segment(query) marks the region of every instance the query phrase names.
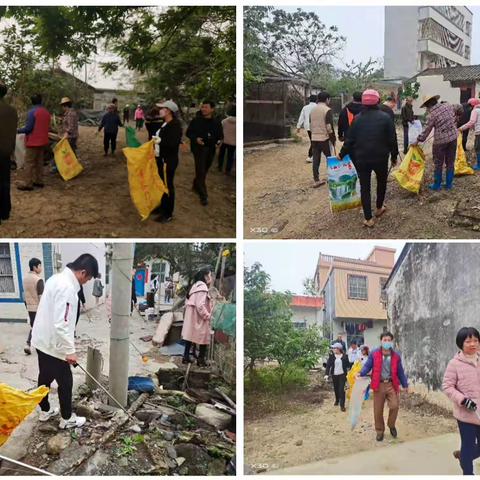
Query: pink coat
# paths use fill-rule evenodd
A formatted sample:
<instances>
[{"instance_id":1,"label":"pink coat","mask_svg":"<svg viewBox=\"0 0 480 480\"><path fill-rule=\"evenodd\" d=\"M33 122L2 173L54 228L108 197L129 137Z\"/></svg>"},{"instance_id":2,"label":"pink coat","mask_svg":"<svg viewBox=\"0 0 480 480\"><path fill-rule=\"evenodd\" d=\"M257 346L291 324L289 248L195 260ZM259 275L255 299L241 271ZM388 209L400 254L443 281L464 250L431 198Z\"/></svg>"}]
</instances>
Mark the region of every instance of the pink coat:
<instances>
[{"instance_id":1,"label":"pink coat","mask_svg":"<svg viewBox=\"0 0 480 480\"><path fill-rule=\"evenodd\" d=\"M196 282L190 291L190 298L186 299L185 306L184 324L182 331L182 338L198 345L208 345L210 342L210 319L212 311L212 304L207 285L203 282Z\"/></svg>"},{"instance_id":2,"label":"pink coat","mask_svg":"<svg viewBox=\"0 0 480 480\"><path fill-rule=\"evenodd\" d=\"M454 404L454 417L458 420L462 422L480 425L480 421L475 413L460 404L466 396L471 399L480 407L480 354L476 353L479 357L476 368L464 355L460 350L448 364L444 375L443 384L443 388L444 392Z\"/></svg>"},{"instance_id":3,"label":"pink coat","mask_svg":"<svg viewBox=\"0 0 480 480\"><path fill-rule=\"evenodd\" d=\"M142 109L141 108L137 108L135 111L135 119L144 119L144 113Z\"/></svg>"}]
</instances>

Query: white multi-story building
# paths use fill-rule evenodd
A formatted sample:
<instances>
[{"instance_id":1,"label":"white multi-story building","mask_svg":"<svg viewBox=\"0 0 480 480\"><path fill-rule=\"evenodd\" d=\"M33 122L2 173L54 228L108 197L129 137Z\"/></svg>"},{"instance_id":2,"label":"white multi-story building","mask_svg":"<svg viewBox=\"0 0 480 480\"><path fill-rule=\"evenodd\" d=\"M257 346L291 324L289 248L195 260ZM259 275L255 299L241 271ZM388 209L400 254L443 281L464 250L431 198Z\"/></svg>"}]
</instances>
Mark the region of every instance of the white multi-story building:
<instances>
[{"instance_id":1,"label":"white multi-story building","mask_svg":"<svg viewBox=\"0 0 480 480\"><path fill-rule=\"evenodd\" d=\"M471 51L473 14L467 7L461 6L385 6L384 60L385 78L409 78L426 69L470 65Z\"/></svg>"}]
</instances>

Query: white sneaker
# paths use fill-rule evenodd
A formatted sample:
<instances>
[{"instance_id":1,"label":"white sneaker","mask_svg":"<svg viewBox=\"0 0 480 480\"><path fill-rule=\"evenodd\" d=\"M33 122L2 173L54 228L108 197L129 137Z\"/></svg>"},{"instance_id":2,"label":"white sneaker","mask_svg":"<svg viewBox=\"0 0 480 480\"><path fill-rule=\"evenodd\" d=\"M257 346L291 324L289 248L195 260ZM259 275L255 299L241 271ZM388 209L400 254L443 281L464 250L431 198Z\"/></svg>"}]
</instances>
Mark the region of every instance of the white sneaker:
<instances>
[{"instance_id":1,"label":"white sneaker","mask_svg":"<svg viewBox=\"0 0 480 480\"><path fill-rule=\"evenodd\" d=\"M307 157L306 162L309 163L313 163L313 157Z\"/></svg>"},{"instance_id":2,"label":"white sneaker","mask_svg":"<svg viewBox=\"0 0 480 480\"><path fill-rule=\"evenodd\" d=\"M62 418L59 425L59 428L63 430L65 429L74 428L81 428L86 422L86 418L84 417L79 417L74 413L71 414L73 415L69 418L71 419L66 420Z\"/></svg>"},{"instance_id":3,"label":"white sneaker","mask_svg":"<svg viewBox=\"0 0 480 480\"><path fill-rule=\"evenodd\" d=\"M50 411L47 412L41 411L39 417L39 421L44 422L45 422L58 415L60 410L58 409L60 408L51 408Z\"/></svg>"}]
</instances>

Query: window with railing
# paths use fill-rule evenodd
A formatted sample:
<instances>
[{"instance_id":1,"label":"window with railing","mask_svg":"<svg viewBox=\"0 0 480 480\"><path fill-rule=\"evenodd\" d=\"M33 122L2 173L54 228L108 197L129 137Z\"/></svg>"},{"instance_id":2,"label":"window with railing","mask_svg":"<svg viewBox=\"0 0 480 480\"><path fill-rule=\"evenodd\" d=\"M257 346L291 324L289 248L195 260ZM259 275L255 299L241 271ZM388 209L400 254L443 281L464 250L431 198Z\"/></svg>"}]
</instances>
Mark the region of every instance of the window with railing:
<instances>
[{"instance_id":1,"label":"window with railing","mask_svg":"<svg viewBox=\"0 0 480 480\"><path fill-rule=\"evenodd\" d=\"M431 40L461 55L463 54L464 48L464 43L462 39L434 20L430 18L420 21L419 36L419 40Z\"/></svg>"},{"instance_id":2,"label":"window with railing","mask_svg":"<svg viewBox=\"0 0 480 480\"><path fill-rule=\"evenodd\" d=\"M354 275L348 275L348 299L355 299L368 300L367 277Z\"/></svg>"},{"instance_id":3,"label":"window with railing","mask_svg":"<svg viewBox=\"0 0 480 480\"><path fill-rule=\"evenodd\" d=\"M472 26L471 22L468 22L467 20L466 25L465 31L466 35L470 37L471 35Z\"/></svg>"},{"instance_id":4,"label":"window with railing","mask_svg":"<svg viewBox=\"0 0 480 480\"><path fill-rule=\"evenodd\" d=\"M157 274L159 278L159 282L162 283L166 280L165 279L166 266L165 262L157 262L152 264L152 267L151 274Z\"/></svg>"},{"instance_id":5,"label":"window with railing","mask_svg":"<svg viewBox=\"0 0 480 480\"><path fill-rule=\"evenodd\" d=\"M465 46L465 57L466 59L470 59L471 51L469 46Z\"/></svg>"},{"instance_id":6,"label":"window with railing","mask_svg":"<svg viewBox=\"0 0 480 480\"><path fill-rule=\"evenodd\" d=\"M0 293L15 293L15 287L12 262L10 244L6 243L0 243Z\"/></svg>"},{"instance_id":7,"label":"window with railing","mask_svg":"<svg viewBox=\"0 0 480 480\"><path fill-rule=\"evenodd\" d=\"M465 17L456 7L452 6L432 6L432 8L438 12L463 31L465 26Z\"/></svg>"}]
</instances>

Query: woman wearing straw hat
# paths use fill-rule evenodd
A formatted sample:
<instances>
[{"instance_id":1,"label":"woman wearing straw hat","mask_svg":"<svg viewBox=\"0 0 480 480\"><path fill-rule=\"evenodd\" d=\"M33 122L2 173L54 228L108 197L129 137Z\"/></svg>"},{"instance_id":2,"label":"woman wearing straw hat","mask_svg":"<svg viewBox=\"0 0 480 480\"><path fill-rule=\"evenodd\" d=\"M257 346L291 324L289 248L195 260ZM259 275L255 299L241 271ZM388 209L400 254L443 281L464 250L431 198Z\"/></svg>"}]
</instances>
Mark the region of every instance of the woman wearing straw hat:
<instances>
[{"instance_id":1,"label":"woman wearing straw hat","mask_svg":"<svg viewBox=\"0 0 480 480\"><path fill-rule=\"evenodd\" d=\"M390 154L392 165L396 165L398 154L398 144L394 124L389 116L380 110L379 106L380 94L374 90L366 90L362 95L362 103L364 107L361 113L354 118L343 146L337 159L341 160L348 154L351 158L357 170L361 187L361 200L365 218L364 225L369 228L373 228L375 224L372 214L371 203L371 173L375 172L377 179L377 194L375 216L380 217L386 210L384 203L386 192L388 172L388 162Z\"/></svg>"},{"instance_id":2,"label":"woman wearing straw hat","mask_svg":"<svg viewBox=\"0 0 480 480\"><path fill-rule=\"evenodd\" d=\"M456 152L458 133L455 122L455 117L463 114L463 107L460 103L452 105L438 102L440 95L431 95L431 94L423 96L423 103L420 108L426 108L428 113L426 124L415 142L411 146L417 146L425 141L434 128L433 153L433 158L435 167L434 172L434 183L429 185L429 189L438 190L441 188L443 166L444 162L446 166L446 181L444 185L446 188L451 189L454 175L454 167Z\"/></svg>"},{"instance_id":3,"label":"woman wearing straw hat","mask_svg":"<svg viewBox=\"0 0 480 480\"><path fill-rule=\"evenodd\" d=\"M78 136L78 116L76 111L72 107L72 101L67 97L63 97L60 103L63 109L64 113L62 127L63 125L64 136L68 141L72 150L76 155Z\"/></svg>"}]
</instances>

